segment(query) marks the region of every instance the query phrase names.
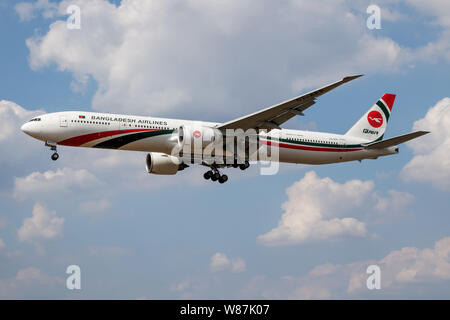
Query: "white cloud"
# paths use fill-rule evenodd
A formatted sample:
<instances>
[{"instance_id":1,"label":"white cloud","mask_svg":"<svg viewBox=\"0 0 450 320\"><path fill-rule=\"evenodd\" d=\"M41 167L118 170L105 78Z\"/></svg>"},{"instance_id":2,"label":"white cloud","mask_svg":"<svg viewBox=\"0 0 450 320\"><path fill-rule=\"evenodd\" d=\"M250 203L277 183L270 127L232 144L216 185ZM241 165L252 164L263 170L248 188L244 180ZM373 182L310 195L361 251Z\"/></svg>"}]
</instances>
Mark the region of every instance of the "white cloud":
<instances>
[{"instance_id":1,"label":"white cloud","mask_svg":"<svg viewBox=\"0 0 450 320\"><path fill-rule=\"evenodd\" d=\"M28 218L24 220L22 225L18 231L18 235L19 241L24 242L28 242L33 243L38 242L41 240L49 240L54 239L61 236L63 231L64 222L64 218L57 217L56 212L47 210L42 204L36 203L33 209L32 213L32 217Z\"/></svg>"},{"instance_id":2,"label":"white cloud","mask_svg":"<svg viewBox=\"0 0 450 320\"><path fill-rule=\"evenodd\" d=\"M434 247L422 249L411 247L405 247L399 250L395 250L389 253L383 258L376 260L359 261L346 264L332 264L328 263L316 266L307 275L298 277L287 276L277 281L269 281L267 277L259 276L256 284L252 279L243 289L244 297L263 297L269 299L337 299L360 298L370 293L378 297L386 297L397 298L408 297L410 293L420 292L414 288L421 287L442 283L450 280L450 237L445 237L435 243ZM366 272L368 265L379 265L381 272L381 290L371 291L367 289L366 282L369 275Z\"/></svg>"},{"instance_id":3,"label":"white cloud","mask_svg":"<svg viewBox=\"0 0 450 320\"><path fill-rule=\"evenodd\" d=\"M15 5L15 9L18 14L21 21L25 21L30 20L33 18L34 12L34 7L33 3L27 2L20 2Z\"/></svg>"},{"instance_id":4,"label":"white cloud","mask_svg":"<svg viewBox=\"0 0 450 320\"><path fill-rule=\"evenodd\" d=\"M413 180L430 183L439 188L445 190L450 190L450 98L444 98L434 106L430 108L424 118L414 122L413 130L420 130L431 131L431 133L413 141L407 145L414 151L414 156L412 160L406 164L400 175L407 181Z\"/></svg>"},{"instance_id":5,"label":"white cloud","mask_svg":"<svg viewBox=\"0 0 450 320\"><path fill-rule=\"evenodd\" d=\"M5 100L0 100L0 123L3 123L0 127L0 148L4 151L0 153L0 164L2 164L0 171L3 167L2 178L5 182L10 178L13 173L11 169L15 171L20 171L24 165L29 164L30 155L35 155L39 153L39 148L43 149L43 145L25 134L19 128L27 121L40 114L45 112L41 110L28 110L20 106L13 102ZM3 164L7 164L7 171L4 167Z\"/></svg>"},{"instance_id":6,"label":"white cloud","mask_svg":"<svg viewBox=\"0 0 450 320\"><path fill-rule=\"evenodd\" d=\"M311 300L321 300L330 299L331 295L330 290L327 288L322 287L314 285L311 285L307 286L303 286L298 288L293 292L290 294L289 299Z\"/></svg>"},{"instance_id":7,"label":"white cloud","mask_svg":"<svg viewBox=\"0 0 450 320\"><path fill-rule=\"evenodd\" d=\"M219 271L224 269L229 266L230 262L228 258L225 254L221 253L217 252L219 253L215 253L211 258L211 262L210 266L213 271Z\"/></svg>"},{"instance_id":8,"label":"white cloud","mask_svg":"<svg viewBox=\"0 0 450 320\"><path fill-rule=\"evenodd\" d=\"M47 0L39 0L32 2L21 2L17 3L14 7L21 21L26 21L30 20L34 18L38 12L41 13L44 18L51 18L56 16L57 12L58 5Z\"/></svg>"},{"instance_id":9,"label":"white cloud","mask_svg":"<svg viewBox=\"0 0 450 320\"><path fill-rule=\"evenodd\" d=\"M413 202L414 198L410 193L393 190L388 191L390 197L386 198L376 195L377 200L376 207L377 211L382 212L387 212L391 214L395 212L398 212L402 210L406 207Z\"/></svg>"},{"instance_id":10,"label":"white cloud","mask_svg":"<svg viewBox=\"0 0 450 320\"><path fill-rule=\"evenodd\" d=\"M319 178L314 171L305 173L305 177L287 189L288 199L282 206L285 211L277 227L265 234L259 236L258 240L267 245L282 245L300 243L310 240L322 240L347 235L362 237L366 235L366 224L352 217L339 217L346 214L348 210L360 206L367 198L374 186L373 182L356 180L348 181L344 184L340 184L328 178Z\"/></svg>"},{"instance_id":11,"label":"white cloud","mask_svg":"<svg viewBox=\"0 0 450 320\"><path fill-rule=\"evenodd\" d=\"M40 110L32 110L34 111L27 110L13 102L5 100L0 100L0 120L2 124L0 128L0 142L3 143L8 139L12 139L18 135L18 130L23 123L29 120L35 116L44 112Z\"/></svg>"},{"instance_id":12,"label":"white cloud","mask_svg":"<svg viewBox=\"0 0 450 320\"><path fill-rule=\"evenodd\" d=\"M14 277L7 279L0 279L0 299L34 298L45 297L50 291L55 292L59 289L64 288L63 286L65 282L62 278L50 276L44 273L40 270L34 267L27 267L29 268L20 269Z\"/></svg>"},{"instance_id":13,"label":"white cloud","mask_svg":"<svg viewBox=\"0 0 450 320\"><path fill-rule=\"evenodd\" d=\"M420 0L406 0L406 4L407 3L415 8L419 11L432 16L436 17L435 23L445 27L450 27L450 2L446 0L429 0L425 2Z\"/></svg>"},{"instance_id":14,"label":"white cloud","mask_svg":"<svg viewBox=\"0 0 450 320\"><path fill-rule=\"evenodd\" d=\"M54 171L50 170L43 173L38 172L34 172L23 178L15 178L14 189L14 197L18 199L23 199L35 196L47 195L48 196L55 196L55 194L66 193L74 190L81 189L86 190L98 186L100 183L98 179L88 171L84 169L76 170L68 167Z\"/></svg>"},{"instance_id":15,"label":"white cloud","mask_svg":"<svg viewBox=\"0 0 450 320\"><path fill-rule=\"evenodd\" d=\"M396 287L397 288L409 283L423 283L434 282L442 280L450 280L450 237L446 237L436 242L434 248L419 249L414 247L405 247L400 250L393 251L383 258L375 263L380 267L382 274L382 288ZM350 294L360 289L365 288L366 274L358 278L358 274L353 274L351 278L352 280L348 288ZM367 265L367 263L361 263L361 267ZM344 269L348 267L344 265Z\"/></svg>"},{"instance_id":16,"label":"white cloud","mask_svg":"<svg viewBox=\"0 0 450 320\"><path fill-rule=\"evenodd\" d=\"M411 194L390 189L388 197L383 197L375 190L373 181L350 180L342 184L336 182L329 178L320 178L314 171L310 171L300 180L287 189L288 200L282 206L284 213L276 228L258 237L259 242L270 246L300 244L310 241L328 240L346 236L366 237L366 223L349 216L353 214L365 218L370 221L380 221L387 214L400 213L415 199Z\"/></svg>"},{"instance_id":17,"label":"white cloud","mask_svg":"<svg viewBox=\"0 0 450 320\"><path fill-rule=\"evenodd\" d=\"M0 250L1 250L6 247L6 245L3 240L3 239L0 238Z\"/></svg>"},{"instance_id":18,"label":"white cloud","mask_svg":"<svg viewBox=\"0 0 450 320\"><path fill-rule=\"evenodd\" d=\"M235 273L238 273L246 271L246 262L241 258L235 258L235 259L231 261L231 271Z\"/></svg>"},{"instance_id":19,"label":"white cloud","mask_svg":"<svg viewBox=\"0 0 450 320\"><path fill-rule=\"evenodd\" d=\"M82 30L67 30L64 20L55 21L44 36L35 36L27 40L31 65L35 70L55 63L60 70L72 72L75 80L91 77L97 82L98 88L92 103L95 110L168 115L186 113L187 105L192 113L201 110L205 116L221 114L229 116L252 110L272 97L265 93L265 87L284 97L355 72L393 72L417 59L426 59L428 53L437 57L447 54L441 47L438 51L406 48L388 38L377 36L365 27L365 4L329 0L320 2L296 0L281 3L270 1L244 0L218 0L162 1L150 0L122 1L118 7L104 0L72 0L60 2L58 11L62 13L69 4L78 4L82 11ZM395 21L399 17L389 10L385 17ZM246 90L241 89L244 82Z\"/></svg>"},{"instance_id":20,"label":"white cloud","mask_svg":"<svg viewBox=\"0 0 450 320\"><path fill-rule=\"evenodd\" d=\"M226 254L218 252L211 257L211 261L210 266L211 271L216 272L220 271L229 270L234 273L238 273L246 271L246 265L245 261L241 258L229 259Z\"/></svg>"}]
</instances>

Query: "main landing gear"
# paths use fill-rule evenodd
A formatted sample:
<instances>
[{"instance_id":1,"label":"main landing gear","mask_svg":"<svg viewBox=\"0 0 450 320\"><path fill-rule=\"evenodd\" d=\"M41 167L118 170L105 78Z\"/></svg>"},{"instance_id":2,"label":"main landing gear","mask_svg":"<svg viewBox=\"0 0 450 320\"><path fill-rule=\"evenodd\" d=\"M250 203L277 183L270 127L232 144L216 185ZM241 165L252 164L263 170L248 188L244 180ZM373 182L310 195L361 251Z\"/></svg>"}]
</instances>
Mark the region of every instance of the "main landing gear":
<instances>
[{"instance_id":1,"label":"main landing gear","mask_svg":"<svg viewBox=\"0 0 450 320\"><path fill-rule=\"evenodd\" d=\"M232 165L233 168L240 168L242 170L246 170L250 165L248 161L243 162L245 163L238 164L236 159Z\"/></svg>"},{"instance_id":2,"label":"main landing gear","mask_svg":"<svg viewBox=\"0 0 450 320\"><path fill-rule=\"evenodd\" d=\"M211 181L217 181L222 184L226 182L228 180L228 176L224 174L222 176L217 169L212 169L214 170L210 170L204 173L204 175L203 175L206 180L211 179Z\"/></svg>"},{"instance_id":3,"label":"main landing gear","mask_svg":"<svg viewBox=\"0 0 450 320\"><path fill-rule=\"evenodd\" d=\"M53 142L46 141L45 144L45 146L50 147L50 150L55 152L51 155L51 160L55 161L58 160L59 156L59 154L57 152L57 147L56 143L51 143Z\"/></svg>"},{"instance_id":4,"label":"main landing gear","mask_svg":"<svg viewBox=\"0 0 450 320\"><path fill-rule=\"evenodd\" d=\"M248 161L245 161L243 164L239 164L239 168L242 170L247 170L245 169L249 168L250 165Z\"/></svg>"},{"instance_id":5,"label":"main landing gear","mask_svg":"<svg viewBox=\"0 0 450 320\"><path fill-rule=\"evenodd\" d=\"M228 181L228 176L224 174L222 176L220 173L217 168L213 165L212 165L210 170L204 173L203 177L207 180L211 179L211 181L217 181L222 184ZM243 162L245 163L238 164L236 160L231 166L234 168L238 168L238 167L242 170L246 170L250 165L248 161Z\"/></svg>"}]
</instances>

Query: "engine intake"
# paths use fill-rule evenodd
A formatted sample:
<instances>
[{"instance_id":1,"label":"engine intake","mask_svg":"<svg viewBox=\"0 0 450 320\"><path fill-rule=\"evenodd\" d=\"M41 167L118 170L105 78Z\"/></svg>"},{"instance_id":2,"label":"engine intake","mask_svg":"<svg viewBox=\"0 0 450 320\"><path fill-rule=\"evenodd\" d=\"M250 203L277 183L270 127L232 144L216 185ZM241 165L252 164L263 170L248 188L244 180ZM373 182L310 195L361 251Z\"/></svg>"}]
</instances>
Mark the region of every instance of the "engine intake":
<instances>
[{"instance_id":1,"label":"engine intake","mask_svg":"<svg viewBox=\"0 0 450 320\"><path fill-rule=\"evenodd\" d=\"M177 173L177 171L184 169L183 163L177 157L169 155L162 153L155 153L153 152L146 155L146 166L147 172L152 174L169 175L173 175Z\"/></svg>"}]
</instances>

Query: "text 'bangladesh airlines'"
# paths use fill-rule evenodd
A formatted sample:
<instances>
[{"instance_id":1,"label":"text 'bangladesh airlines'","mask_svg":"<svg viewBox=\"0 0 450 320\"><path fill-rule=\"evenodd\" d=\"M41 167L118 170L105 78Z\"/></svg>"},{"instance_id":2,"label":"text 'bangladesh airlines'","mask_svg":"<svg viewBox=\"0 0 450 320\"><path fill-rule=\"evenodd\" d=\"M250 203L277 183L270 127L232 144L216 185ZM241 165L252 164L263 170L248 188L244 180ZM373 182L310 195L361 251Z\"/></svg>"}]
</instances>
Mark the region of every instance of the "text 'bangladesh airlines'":
<instances>
[{"instance_id":1,"label":"text 'bangladesh airlines'","mask_svg":"<svg viewBox=\"0 0 450 320\"><path fill-rule=\"evenodd\" d=\"M32 119L21 127L22 131L31 136L42 141L53 150L51 160L57 160L59 156L56 151L57 145L69 146L140 151L148 152L146 159L147 172L155 174L174 174L196 163L209 168L204 177L224 184L228 179L227 175L220 173L219 169L230 167L244 169L249 168L249 161L270 160L268 161L308 164L324 164L369 159L398 153L397 145L426 134L426 131L419 131L383 140L384 134L393 108L395 94L385 93L344 135L319 132L283 129L279 126L295 116L304 116L304 111L316 103L316 98L362 75L345 77L341 80L316 90L232 121L221 123L134 116L74 111L50 113Z\"/></svg>"}]
</instances>

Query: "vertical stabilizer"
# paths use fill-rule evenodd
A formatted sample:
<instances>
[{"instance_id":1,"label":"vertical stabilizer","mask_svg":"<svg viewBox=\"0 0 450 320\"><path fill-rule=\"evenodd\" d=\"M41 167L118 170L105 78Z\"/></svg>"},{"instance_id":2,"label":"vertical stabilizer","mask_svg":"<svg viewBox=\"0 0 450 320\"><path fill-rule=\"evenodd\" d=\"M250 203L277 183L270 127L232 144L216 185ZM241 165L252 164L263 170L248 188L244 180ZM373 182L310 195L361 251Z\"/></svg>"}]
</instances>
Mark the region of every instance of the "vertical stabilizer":
<instances>
[{"instance_id":1,"label":"vertical stabilizer","mask_svg":"<svg viewBox=\"0 0 450 320\"><path fill-rule=\"evenodd\" d=\"M359 138L366 139L372 141L381 140L385 132L390 115L392 110L396 95L392 94L386 93L351 127L351 129L346 132L346 135Z\"/></svg>"}]
</instances>

